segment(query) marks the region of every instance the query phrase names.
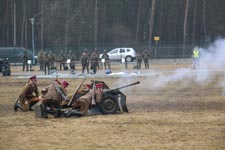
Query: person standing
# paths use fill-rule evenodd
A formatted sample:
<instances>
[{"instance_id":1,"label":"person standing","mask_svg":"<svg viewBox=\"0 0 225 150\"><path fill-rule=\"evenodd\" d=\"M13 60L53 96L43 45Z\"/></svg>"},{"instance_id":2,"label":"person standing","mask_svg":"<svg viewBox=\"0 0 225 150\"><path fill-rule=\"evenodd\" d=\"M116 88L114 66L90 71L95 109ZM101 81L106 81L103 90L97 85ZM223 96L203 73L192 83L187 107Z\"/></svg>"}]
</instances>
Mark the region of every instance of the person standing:
<instances>
[{"instance_id":1,"label":"person standing","mask_svg":"<svg viewBox=\"0 0 225 150\"><path fill-rule=\"evenodd\" d=\"M70 67L70 70L75 70L75 55L71 52L73 51L69 51L69 53L67 57L67 59L70 59L70 65L69 63Z\"/></svg>"},{"instance_id":2,"label":"person standing","mask_svg":"<svg viewBox=\"0 0 225 150\"><path fill-rule=\"evenodd\" d=\"M149 69L149 65L150 53L146 50L144 50L143 54L142 58L143 56L145 67L145 69Z\"/></svg>"},{"instance_id":3,"label":"person standing","mask_svg":"<svg viewBox=\"0 0 225 150\"><path fill-rule=\"evenodd\" d=\"M49 67L50 63L49 65L49 59L47 51L46 53L45 51L43 59L44 69L45 75L49 73Z\"/></svg>"},{"instance_id":4,"label":"person standing","mask_svg":"<svg viewBox=\"0 0 225 150\"><path fill-rule=\"evenodd\" d=\"M20 94L19 95L19 103L15 104L16 106L15 105L14 109L16 112L17 108L22 108L23 111L27 111L32 109L30 108L39 101L39 91L37 85L36 75L32 76L31 76L23 88Z\"/></svg>"},{"instance_id":5,"label":"person standing","mask_svg":"<svg viewBox=\"0 0 225 150\"><path fill-rule=\"evenodd\" d=\"M141 56L143 56L141 52L137 52L137 57L136 55L137 61L137 69L141 69L141 66L143 57Z\"/></svg>"},{"instance_id":6,"label":"person standing","mask_svg":"<svg viewBox=\"0 0 225 150\"><path fill-rule=\"evenodd\" d=\"M28 56L27 51L24 51L23 58L23 71L24 71L26 67L26 71L28 71L28 61L29 57Z\"/></svg>"},{"instance_id":7,"label":"person standing","mask_svg":"<svg viewBox=\"0 0 225 150\"><path fill-rule=\"evenodd\" d=\"M109 56L106 51L105 49L103 52L102 58L101 56L101 59L105 59L104 66L106 71L107 68L110 69L111 69ZM107 66L108 67L106 67L106 66Z\"/></svg>"},{"instance_id":8,"label":"person standing","mask_svg":"<svg viewBox=\"0 0 225 150\"><path fill-rule=\"evenodd\" d=\"M90 59L91 63L91 67L93 71L94 74L98 73L97 72L97 68L99 64L98 60L98 56L95 50L92 54L92 55Z\"/></svg>"},{"instance_id":9,"label":"person standing","mask_svg":"<svg viewBox=\"0 0 225 150\"><path fill-rule=\"evenodd\" d=\"M62 50L58 56L58 60L60 63L60 70L62 70L62 67L64 69L66 58L64 54L63 55L63 51Z\"/></svg>"},{"instance_id":10,"label":"person standing","mask_svg":"<svg viewBox=\"0 0 225 150\"><path fill-rule=\"evenodd\" d=\"M40 50L39 54L38 52L38 58L40 69L40 71L42 71L44 67L43 60L44 54L43 50Z\"/></svg>"},{"instance_id":11,"label":"person standing","mask_svg":"<svg viewBox=\"0 0 225 150\"><path fill-rule=\"evenodd\" d=\"M82 74L84 74L85 67L87 70L88 75L89 73L89 59L88 55L86 51L84 51L81 57L81 61L80 59L82 67Z\"/></svg>"},{"instance_id":12,"label":"person standing","mask_svg":"<svg viewBox=\"0 0 225 150\"><path fill-rule=\"evenodd\" d=\"M199 67L199 56L200 52L198 48L199 47L195 47L193 51L193 68L196 69Z\"/></svg>"}]
</instances>

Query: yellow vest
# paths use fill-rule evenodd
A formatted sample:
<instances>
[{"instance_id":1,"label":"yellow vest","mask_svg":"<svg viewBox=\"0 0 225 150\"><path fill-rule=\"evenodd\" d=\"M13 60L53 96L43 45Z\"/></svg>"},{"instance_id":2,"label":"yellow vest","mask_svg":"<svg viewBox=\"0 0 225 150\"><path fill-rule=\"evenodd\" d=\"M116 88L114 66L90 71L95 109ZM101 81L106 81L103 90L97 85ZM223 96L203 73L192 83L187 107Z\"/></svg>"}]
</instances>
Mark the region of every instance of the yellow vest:
<instances>
[{"instance_id":1,"label":"yellow vest","mask_svg":"<svg viewBox=\"0 0 225 150\"><path fill-rule=\"evenodd\" d=\"M193 54L194 58L198 58L199 56L199 50L195 49L193 52Z\"/></svg>"}]
</instances>

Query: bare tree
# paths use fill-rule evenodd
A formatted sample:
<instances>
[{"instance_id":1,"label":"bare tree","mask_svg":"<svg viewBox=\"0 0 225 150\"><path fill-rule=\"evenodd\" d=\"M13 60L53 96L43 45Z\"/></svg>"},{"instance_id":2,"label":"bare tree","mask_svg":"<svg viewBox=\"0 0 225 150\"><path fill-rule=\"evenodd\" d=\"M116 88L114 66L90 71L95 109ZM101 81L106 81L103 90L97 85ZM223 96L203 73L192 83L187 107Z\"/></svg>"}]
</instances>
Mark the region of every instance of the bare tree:
<instances>
[{"instance_id":1,"label":"bare tree","mask_svg":"<svg viewBox=\"0 0 225 150\"><path fill-rule=\"evenodd\" d=\"M96 49L97 48L98 34L98 0L95 0L95 30L94 43L94 48Z\"/></svg>"},{"instance_id":2,"label":"bare tree","mask_svg":"<svg viewBox=\"0 0 225 150\"><path fill-rule=\"evenodd\" d=\"M187 24L188 11L189 5L189 0L186 0L185 14L184 22L183 35L183 57L184 59L184 55L186 44L186 38L187 32L186 34Z\"/></svg>"},{"instance_id":3,"label":"bare tree","mask_svg":"<svg viewBox=\"0 0 225 150\"><path fill-rule=\"evenodd\" d=\"M192 44L194 44L195 38L195 30L196 26L195 28L196 24L196 20L197 6L197 0L194 0L194 11L193 22L193 26L192 30L193 28L192 33Z\"/></svg>"},{"instance_id":4,"label":"bare tree","mask_svg":"<svg viewBox=\"0 0 225 150\"><path fill-rule=\"evenodd\" d=\"M207 1L203 0L203 8L202 12L203 10L202 14L203 12L202 19L202 28L203 38L205 41L206 37L206 2Z\"/></svg>"},{"instance_id":5,"label":"bare tree","mask_svg":"<svg viewBox=\"0 0 225 150\"><path fill-rule=\"evenodd\" d=\"M24 38L25 36L24 35L26 30L25 30L26 16L26 0L22 0L22 4L23 16L22 20L21 33L21 47L25 46L24 45Z\"/></svg>"},{"instance_id":6,"label":"bare tree","mask_svg":"<svg viewBox=\"0 0 225 150\"><path fill-rule=\"evenodd\" d=\"M136 32L136 45L138 42L139 34L139 30L140 20L141 12L142 0L139 0L138 7L138 14L137 19Z\"/></svg>"},{"instance_id":7,"label":"bare tree","mask_svg":"<svg viewBox=\"0 0 225 150\"><path fill-rule=\"evenodd\" d=\"M156 0L152 0L151 15L150 16L149 31L149 42L151 42L153 33L154 24L155 12L156 4ZM151 43L150 46L149 48L151 48Z\"/></svg>"},{"instance_id":8,"label":"bare tree","mask_svg":"<svg viewBox=\"0 0 225 150\"><path fill-rule=\"evenodd\" d=\"M45 0L42 0L41 3L41 48L43 51L44 45L44 10Z\"/></svg>"},{"instance_id":9,"label":"bare tree","mask_svg":"<svg viewBox=\"0 0 225 150\"><path fill-rule=\"evenodd\" d=\"M65 37L64 41L65 45L64 43L65 47L63 48L65 48L65 52L67 56L67 49L68 43L68 39L69 25L69 10L70 0L65 1L67 2L66 9L66 18L65 33Z\"/></svg>"}]
</instances>

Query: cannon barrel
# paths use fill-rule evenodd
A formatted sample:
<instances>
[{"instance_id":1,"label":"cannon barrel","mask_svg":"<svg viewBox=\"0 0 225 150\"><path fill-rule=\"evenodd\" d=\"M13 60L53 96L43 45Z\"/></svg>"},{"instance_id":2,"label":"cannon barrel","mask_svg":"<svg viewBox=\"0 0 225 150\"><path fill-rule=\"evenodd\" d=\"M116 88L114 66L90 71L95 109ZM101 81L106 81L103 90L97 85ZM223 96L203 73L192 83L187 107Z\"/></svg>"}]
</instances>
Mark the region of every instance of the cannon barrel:
<instances>
[{"instance_id":1,"label":"cannon barrel","mask_svg":"<svg viewBox=\"0 0 225 150\"><path fill-rule=\"evenodd\" d=\"M104 92L115 92L121 89L131 86L138 84L140 84L140 81L137 81L137 82L126 85L116 88L107 90Z\"/></svg>"}]
</instances>

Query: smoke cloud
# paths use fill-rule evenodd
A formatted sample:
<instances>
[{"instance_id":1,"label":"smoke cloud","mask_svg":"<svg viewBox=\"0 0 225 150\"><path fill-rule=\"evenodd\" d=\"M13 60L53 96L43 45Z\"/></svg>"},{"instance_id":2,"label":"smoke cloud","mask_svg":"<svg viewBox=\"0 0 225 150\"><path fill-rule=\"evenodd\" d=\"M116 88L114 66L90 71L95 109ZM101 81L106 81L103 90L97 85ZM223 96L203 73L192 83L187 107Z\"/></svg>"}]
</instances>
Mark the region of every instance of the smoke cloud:
<instances>
[{"instance_id":1,"label":"smoke cloud","mask_svg":"<svg viewBox=\"0 0 225 150\"><path fill-rule=\"evenodd\" d=\"M154 81L149 84L149 89L154 88L152 89L160 88L164 87L170 83L181 81L182 81L182 84L187 84L187 82L186 81L190 79L198 84L209 82L214 79L217 74L219 73L224 75L225 59L225 39L218 39L213 43L209 44L207 47L203 48L201 47L199 48L200 52L200 64L198 69L188 68L184 68L178 69L171 73L166 74L164 73L157 76ZM223 76L223 81L219 84L220 88L225 86L225 79Z\"/></svg>"}]
</instances>

